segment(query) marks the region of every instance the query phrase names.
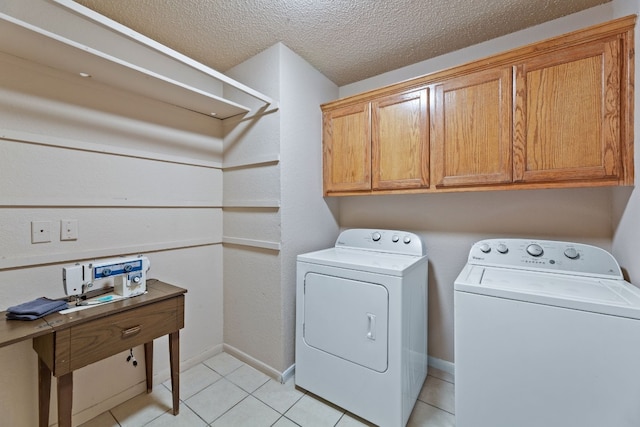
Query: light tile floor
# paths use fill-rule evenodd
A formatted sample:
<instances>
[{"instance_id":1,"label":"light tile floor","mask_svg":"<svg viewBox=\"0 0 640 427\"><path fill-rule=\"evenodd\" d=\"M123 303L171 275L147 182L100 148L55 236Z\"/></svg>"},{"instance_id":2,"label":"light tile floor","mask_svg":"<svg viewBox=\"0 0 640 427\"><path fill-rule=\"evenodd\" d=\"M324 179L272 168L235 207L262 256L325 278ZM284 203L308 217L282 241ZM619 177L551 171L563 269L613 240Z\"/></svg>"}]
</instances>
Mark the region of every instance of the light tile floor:
<instances>
[{"instance_id":1,"label":"light tile floor","mask_svg":"<svg viewBox=\"0 0 640 427\"><path fill-rule=\"evenodd\" d=\"M226 353L222 353L180 374L180 412L178 416L171 415L171 381L155 386L152 394L142 394L85 423L80 427L207 427L264 427L321 427L328 426L343 427L372 426L366 422L323 400L296 388L293 379L285 384L281 384ZM451 427L455 426L454 407L454 387L452 375L431 368L408 423L409 427Z\"/></svg>"}]
</instances>

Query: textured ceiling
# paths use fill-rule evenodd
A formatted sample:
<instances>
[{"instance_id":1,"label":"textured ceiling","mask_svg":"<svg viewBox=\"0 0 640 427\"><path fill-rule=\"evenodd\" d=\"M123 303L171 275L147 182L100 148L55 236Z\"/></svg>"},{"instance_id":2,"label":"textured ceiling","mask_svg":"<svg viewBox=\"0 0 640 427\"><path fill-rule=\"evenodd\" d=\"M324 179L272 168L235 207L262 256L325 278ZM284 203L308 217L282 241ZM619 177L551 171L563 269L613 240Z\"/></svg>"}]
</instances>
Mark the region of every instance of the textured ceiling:
<instances>
[{"instance_id":1,"label":"textured ceiling","mask_svg":"<svg viewBox=\"0 0 640 427\"><path fill-rule=\"evenodd\" d=\"M611 1L608 0L282 0L75 0L80 3L145 35L219 71L223 72L278 42L282 42L306 60L336 84L341 86L563 16Z\"/></svg>"}]
</instances>

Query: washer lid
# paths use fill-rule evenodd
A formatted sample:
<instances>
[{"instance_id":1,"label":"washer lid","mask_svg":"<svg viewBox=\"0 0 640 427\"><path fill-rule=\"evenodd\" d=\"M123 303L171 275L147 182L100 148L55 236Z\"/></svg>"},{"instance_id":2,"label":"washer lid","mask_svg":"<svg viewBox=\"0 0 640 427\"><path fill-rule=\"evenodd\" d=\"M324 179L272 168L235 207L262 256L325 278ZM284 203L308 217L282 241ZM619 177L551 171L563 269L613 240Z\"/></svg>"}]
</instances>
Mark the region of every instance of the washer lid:
<instances>
[{"instance_id":1,"label":"washer lid","mask_svg":"<svg viewBox=\"0 0 640 427\"><path fill-rule=\"evenodd\" d=\"M615 280L548 273L531 272L507 269L466 265L455 284L455 290L528 302L544 304L606 314L640 319L640 289L623 280Z\"/></svg>"},{"instance_id":2,"label":"washer lid","mask_svg":"<svg viewBox=\"0 0 640 427\"><path fill-rule=\"evenodd\" d=\"M310 253L298 255L296 260L303 262L345 268L389 275L400 276L415 265L423 262L427 262L427 256L418 256L404 255L393 253L347 248L334 247Z\"/></svg>"}]
</instances>

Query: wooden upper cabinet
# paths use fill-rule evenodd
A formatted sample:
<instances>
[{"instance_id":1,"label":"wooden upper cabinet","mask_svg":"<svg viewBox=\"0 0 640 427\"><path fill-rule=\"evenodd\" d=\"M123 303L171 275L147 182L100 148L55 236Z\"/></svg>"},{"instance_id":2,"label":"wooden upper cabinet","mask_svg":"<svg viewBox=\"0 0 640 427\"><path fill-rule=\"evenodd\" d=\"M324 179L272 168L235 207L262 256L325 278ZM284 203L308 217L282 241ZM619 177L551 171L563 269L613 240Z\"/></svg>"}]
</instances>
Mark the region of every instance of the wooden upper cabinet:
<instances>
[{"instance_id":1,"label":"wooden upper cabinet","mask_svg":"<svg viewBox=\"0 0 640 427\"><path fill-rule=\"evenodd\" d=\"M388 96L372 101L371 105L372 117L372 190L391 189L408 189L428 187L429 183L429 141L428 98L426 89L420 89L409 92Z\"/></svg>"},{"instance_id":2,"label":"wooden upper cabinet","mask_svg":"<svg viewBox=\"0 0 640 427\"><path fill-rule=\"evenodd\" d=\"M511 66L500 69L483 71L452 79L436 84L433 114L432 157L436 187L466 186L505 183L510 183L512 178L511 147L512 75Z\"/></svg>"},{"instance_id":3,"label":"wooden upper cabinet","mask_svg":"<svg viewBox=\"0 0 640 427\"><path fill-rule=\"evenodd\" d=\"M371 190L371 157L370 106L368 102L330 110L323 112L323 181L325 194L337 192Z\"/></svg>"},{"instance_id":4,"label":"wooden upper cabinet","mask_svg":"<svg viewBox=\"0 0 640 427\"><path fill-rule=\"evenodd\" d=\"M598 40L533 58L524 62L516 67L515 93L514 150L514 182L551 182L581 180L605 180L624 181L621 151L621 80L622 76L620 38L615 36L602 40Z\"/></svg>"},{"instance_id":5,"label":"wooden upper cabinet","mask_svg":"<svg viewBox=\"0 0 640 427\"><path fill-rule=\"evenodd\" d=\"M323 113L323 169L325 194L367 192L379 190L410 189L427 187L429 182L429 130L427 89L423 88L386 96L382 96L373 100L332 109L325 109Z\"/></svg>"},{"instance_id":6,"label":"wooden upper cabinet","mask_svg":"<svg viewBox=\"0 0 640 427\"><path fill-rule=\"evenodd\" d=\"M339 195L467 191L624 185L634 185L633 129L634 105L634 32L636 16L628 16L508 51L486 58L322 105L323 117L323 166L325 195Z\"/></svg>"}]
</instances>

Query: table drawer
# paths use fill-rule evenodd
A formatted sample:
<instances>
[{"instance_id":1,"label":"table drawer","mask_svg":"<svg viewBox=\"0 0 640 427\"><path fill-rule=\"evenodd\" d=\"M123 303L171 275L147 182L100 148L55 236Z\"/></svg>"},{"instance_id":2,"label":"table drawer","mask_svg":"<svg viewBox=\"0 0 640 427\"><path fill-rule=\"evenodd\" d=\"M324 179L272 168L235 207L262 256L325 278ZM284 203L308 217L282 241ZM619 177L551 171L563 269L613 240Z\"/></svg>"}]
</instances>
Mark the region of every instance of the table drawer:
<instances>
[{"instance_id":1,"label":"table drawer","mask_svg":"<svg viewBox=\"0 0 640 427\"><path fill-rule=\"evenodd\" d=\"M56 351L59 362L62 355L58 353L58 348L68 353L69 366L66 370L62 364L57 366L63 371L72 371L138 345L151 341L156 338L178 330L183 326L183 311L180 304L183 300L183 296L144 306L109 316L76 326L71 327L68 334L60 334L56 339Z\"/></svg>"}]
</instances>

